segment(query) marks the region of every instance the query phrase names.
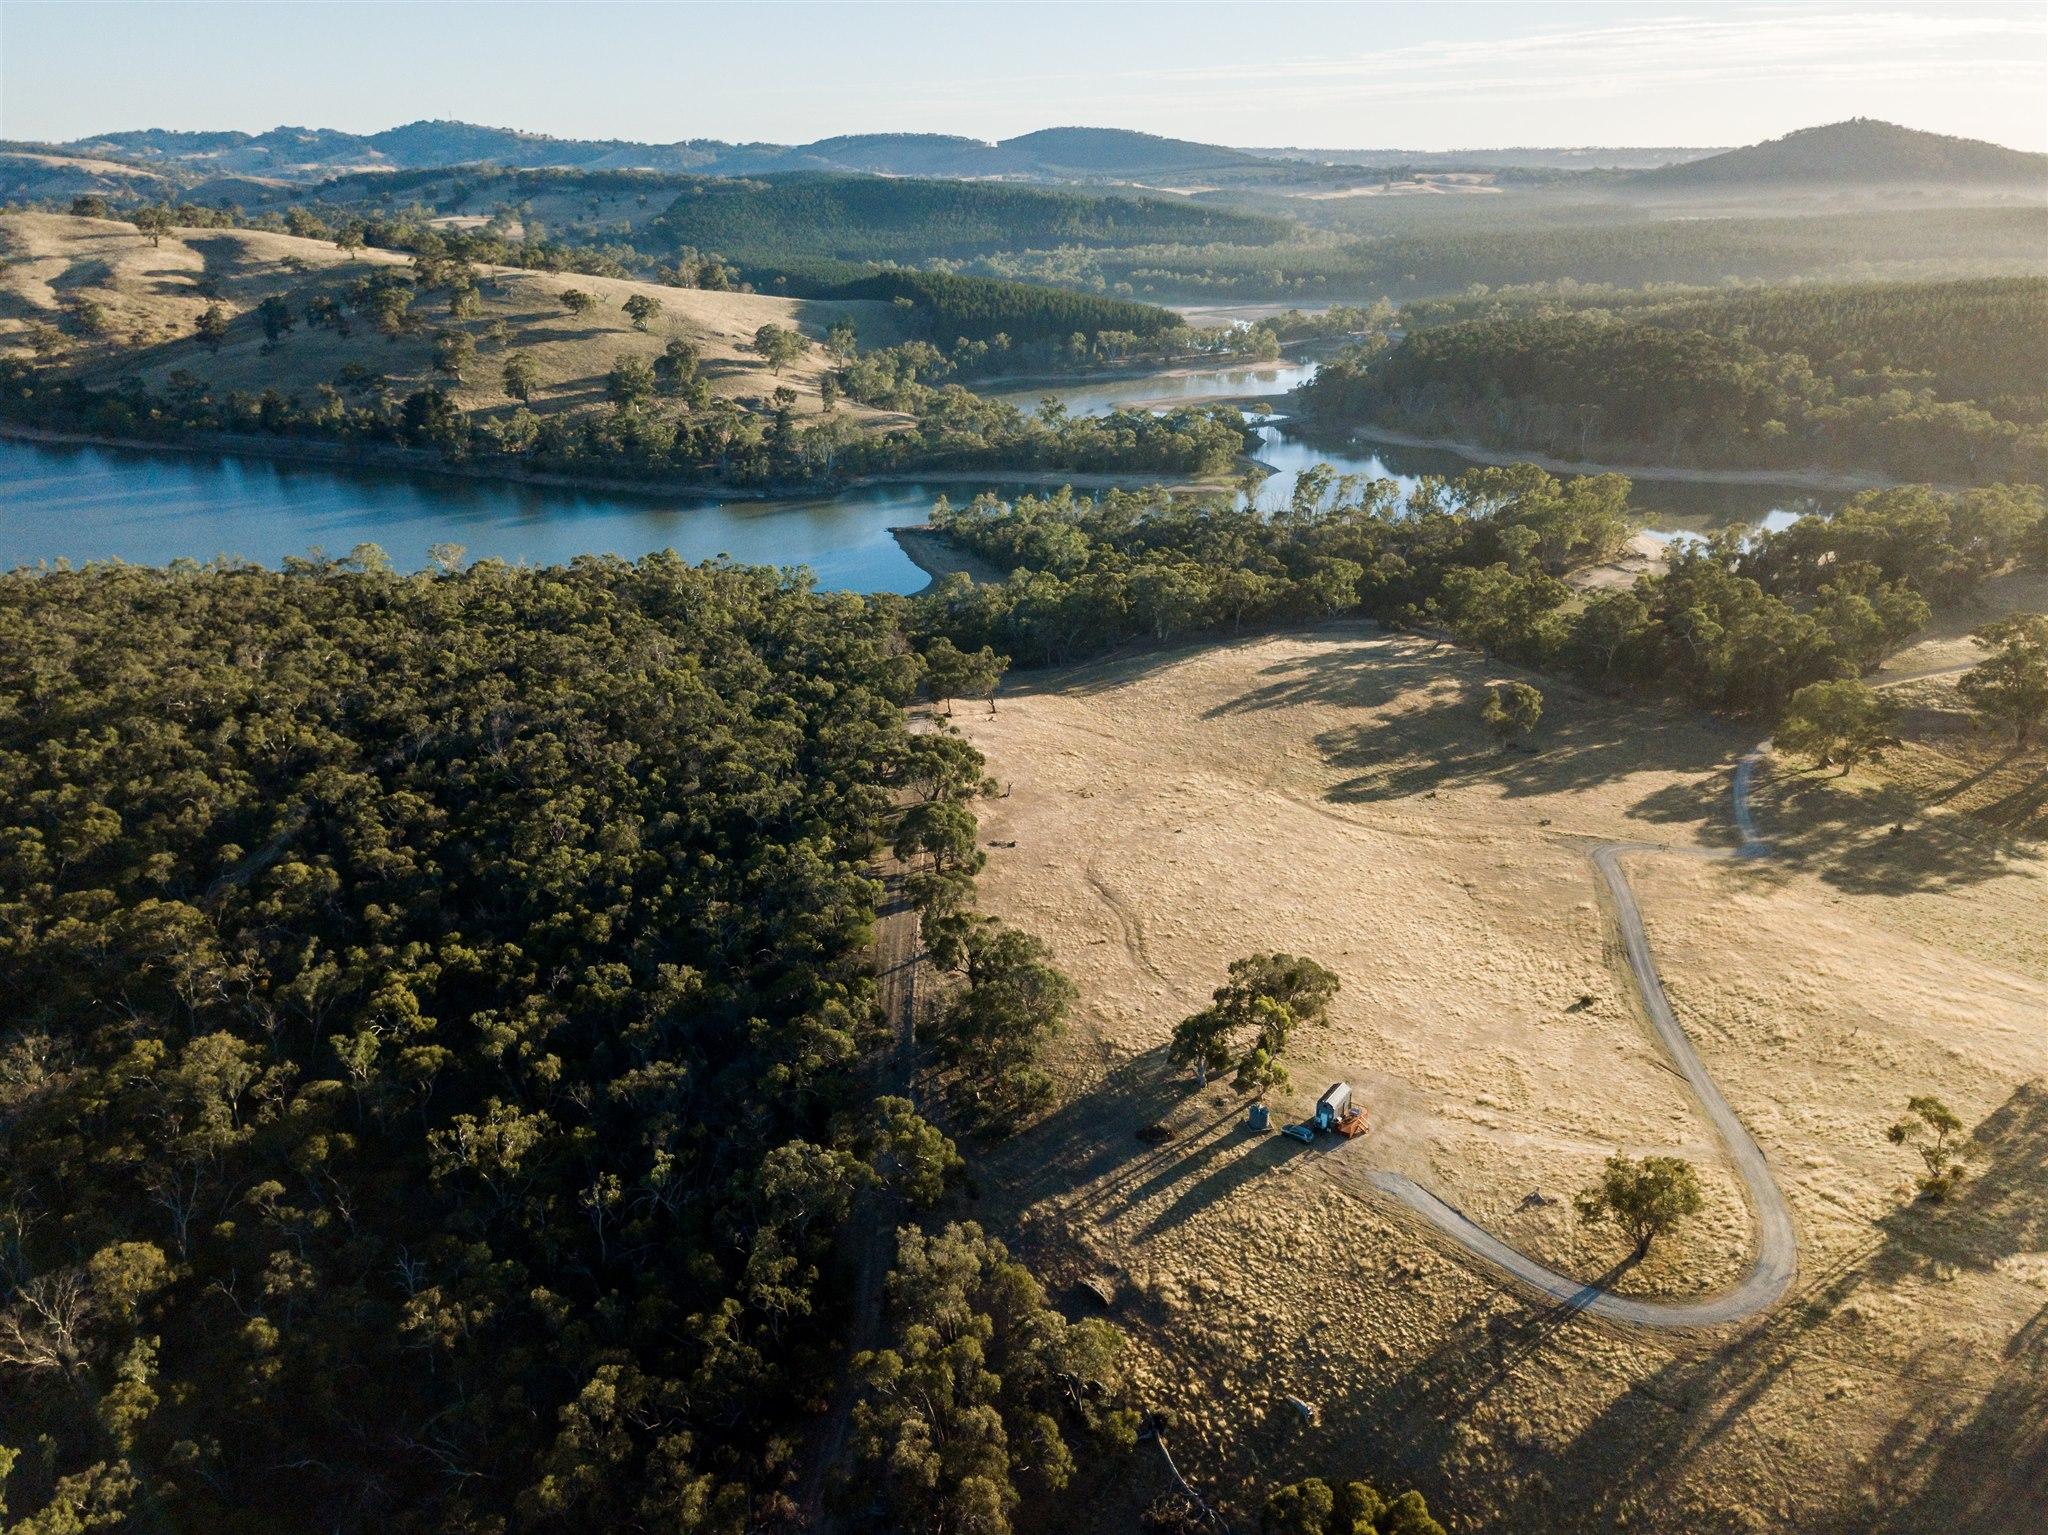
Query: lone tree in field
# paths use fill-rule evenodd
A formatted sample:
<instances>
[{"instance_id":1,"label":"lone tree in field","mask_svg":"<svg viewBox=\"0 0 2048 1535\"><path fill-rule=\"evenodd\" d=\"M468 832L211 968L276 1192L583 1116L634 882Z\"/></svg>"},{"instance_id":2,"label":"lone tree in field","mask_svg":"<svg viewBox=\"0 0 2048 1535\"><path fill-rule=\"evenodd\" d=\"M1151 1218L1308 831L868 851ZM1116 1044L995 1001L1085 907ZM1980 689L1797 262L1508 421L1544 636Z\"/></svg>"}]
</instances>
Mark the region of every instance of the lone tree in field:
<instances>
[{"instance_id":1,"label":"lone tree in field","mask_svg":"<svg viewBox=\"0 0 2048 1535\"><path fill-rule=\"evenodd\" d=\"M349 220L336 230L333 241L338 251L351 259L365 247L365 226L358 220Z\"/></svg>"},{"instance_id":2,"label":"lone tree in field","mask_svg":"<svg viewBox=\"0 0 2048 1535\"><path fill-rule=\"evenodd\" d=\"M952 699L959 697L985 697L989 702L991 714L995 712L995 693L1009 665L1008 657L998 655L987 645L972 653L961 652L951 640L941 636L924 652L926 689L934 703L945 702L950 717Z\"/></svg>"},{"instance_id":3,"label":"lone tree in field","mask_svg":"<svg viewBox=\"0 0 2048 1535\"><path fill-rule=\"evenodd\" d=\"M1183 1020L1174 1030L1168 1057L1175 1066L1194 1065L1203 1086L1211 1073L1233 1068L1235 1090L1260 1094L1289 1080L1281 1059L1297 1030L1326 1023L1329 1004L1340 988L1340 978L1311 959L1282 953L1251 955L1230 964L1226 984L1214 991L1212 1006Z\"/></svg>"},{"instance_id":4,"label":"lone tree in field","mask_svg":"<svg viewBox=\"0 0 2048 1535\"><path fill-rule=\"evenodd\" d=\"M1535 686L1520 682L1507 682L1491 690L1481 710L1481 721L1495 738L1503 752L1534 731L1542 716L1543 696Z\"/></svg>"},{"instance_id":5,"label":"lone tree in field","mask_svg":"<svg viewBox=\"0 0 2048 1535\"><path fill-rule=\"evenodd\" d=\"M1632 1240L1635 1260L1646 1256L1654 1240L1704 1208L1702 1191L1693 1167L1681 1158L1665 1156L1648 1157L1639 1162L1618 1153L1607 1160L1600 1182L1576 1196L1575 1206L1581 1218L1590 1224L1613 1223Z\"/></svg>"},{"instance_id":6,"label":"lone tree in field","mask_svg":"<svg viewBox=\"0 0 2048 1535\"><path fill-rule=\"evenodd\" d=\"M227 337L230 322L228 314L220 304L212 303L202 312L195 322L195 334L211 353L218 353Z\"/></svg>"},{"instance_id":7,"label":"lone tree in field","mask_svg":"<svg viewBox=\"0 0 2048 1535\"><path fill-rule=\"evenodd\" d=\"M593 295L582 290L572 288L563 291L559 296L559 301L570 314L579 317L597 307L600 301Z\"/></svg>"},{"instance_id":8,"label":"lone tree in field","mask_svg":"<svg viewBox=\"0 0 2048 1535\"><path fill-rule=\"evenodd\" d=\"M502 374L503 387L507 395L524 403L529 401L534 390L539 385L539 369L532 359L524 353L513 353L504 363Z\"/></svg>"},{"instance_id":9,"label":"lone tree in field","mask_svg":"<svg viewBox=\"0 0 2048 1535\"><path fill-rule=\"evenodd\" d=\"M643 293L634 293L624 301L622 308L636 330L646 331L651 319L660 314L663 308L661 301Z\"/></svg>"},{"instance_id":10,"label":"lone tree in field","mask_svg":"<svg viewBox=\"0 0 2048 1535\"><path fill-rule=\"evenodd\" d=\"M801 334L797 331L770 323L761 326L754 335L753 350L769 362L774 373L779 376L783 368L802 356L806 344Z\"/></svg>"},{"instance_id":11,"label":"lone tree in field","mask_svg":"<svg viewBox=\"0 0 2048 1535\"><path fill-rule=\"evenodd\" d=\"M1892 1145L1913 1145L1925 1165L1926 1173L1917 1183L1922 1194L1932 1200L1944 1200L1967 1175L1967 1151L1958 1144L1965 1128L1960 1118L1939 1099L1926 1094L1910 1097L1906 1114L1885 1132Z\"/></svg>"},{"instance_id":12,"label":"lone tree in field","mask_svg":"<svg viewBox=\"0 0 2048 1535\"><path fill-rule=\"evenodd\" d=\"M279 344L282 338L294 329L295 319L288 301L282 295L271 295L264 298L258 306L256 314L266 339L267 346L273 348Z\"/></svg>"},{"instance_id":13,"label":"lone tree in field","mask_svg":"<svg viewBox=\"0 0 2048 1535\"><path fill-rule=\"evenodd\" d=\"M1775 733L1776 744L1787 750L1814 758L1819 769L1839 763L1845 775L1856 762L1878 755L1887 746L1895 743L1891 731L1899 710L1896 704L1857 679L1842 679L1811 683L1794 692Z\"/></svg>"},{"instance_id":14,"label":"lone tree in field","mask_svg":"<svg viewBox=\"0 0 2048 1535\"><path fill-rule=\"evenodd\" d=\"M2018 612L1975 629L1971 638L1994 653L1958 679L1957 691L1990 723L2013 732L2015 746L2024 750L2048 713L2048 615Z\"/></svg>"},{"instance_id":15,"label":"lone tree in field","mask_svg":"<svg viewBox=\"0 0 2048 1535\"><path fill-rule=\"evenodd\" d=\"M157 206L147 206L136 210L129 219L138 232L148 238L153 249L160 246L161 238L173 229L173 215L167 207Z\"/></svg>"}]
</instances>

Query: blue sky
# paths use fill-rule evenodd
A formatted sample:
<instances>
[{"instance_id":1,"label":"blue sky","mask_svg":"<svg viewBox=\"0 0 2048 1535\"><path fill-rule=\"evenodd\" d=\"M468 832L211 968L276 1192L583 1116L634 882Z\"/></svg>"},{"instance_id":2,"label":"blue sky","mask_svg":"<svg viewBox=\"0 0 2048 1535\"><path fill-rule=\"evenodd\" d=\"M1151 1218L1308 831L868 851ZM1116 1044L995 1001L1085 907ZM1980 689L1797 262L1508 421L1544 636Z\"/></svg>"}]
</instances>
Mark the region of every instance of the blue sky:
<instances>
[{"instance_id":1,"label":"blue sky","mask_svg":"<svg viewBox=\"0 0 2048 1535\"><path fill-rule=\"evenodd\" d=\"M2048 148L2048 5L2026 3L1550 4L878 4L452 3L318 3L0 0L0 137L60 139L126 127L262 129L281 123L370 131L422 117L451 117L572 136L800 140L853 131L943 131L993 138L1054 124L1110 125L1227 143L1436 149L1524 144L1733 144L1859 114L2036 149Z\"/></svg>"}]
</instances>

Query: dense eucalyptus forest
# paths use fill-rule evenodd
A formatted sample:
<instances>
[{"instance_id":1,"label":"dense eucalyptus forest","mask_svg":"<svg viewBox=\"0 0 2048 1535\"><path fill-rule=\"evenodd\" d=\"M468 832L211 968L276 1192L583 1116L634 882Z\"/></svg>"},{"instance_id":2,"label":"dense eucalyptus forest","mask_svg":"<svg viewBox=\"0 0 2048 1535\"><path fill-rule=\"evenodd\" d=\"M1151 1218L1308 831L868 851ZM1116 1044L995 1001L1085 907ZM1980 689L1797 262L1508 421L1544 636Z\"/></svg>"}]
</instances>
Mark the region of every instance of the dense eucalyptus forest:
<instances>
[{"instance_id":1,"label":"dense eucalyptus forest","mask_svg":"<svg viewBox=\"0 0 2048 1535\"><path fill-rule=\"evenodd\" d=\"M343 561L11 574L0 581L0 778L6 794L0 981L12 1009L0 1053L0 1473L24 1532L95 1528L748 1531L790 1519L803 1442L844 1366L853 1204L867 1223L943 1198L961 1166L949 1140L858 1070L883 1029L869 952L880 893L872 857L890 838L898 783L944 802L978 782L974 767L909 737L902 710L921 674L885 607L762 570L594 560L538 571L489 564L400 578L368 548ZM859 1442L892 1468L885 1527L957 1495L1006 1511L1020 1482L1057 1485L1063 1441L1129 1443L1113 1331L1061 1323L1023 1272L973 1230L906 1239L896 1326L986 1337L1002 1394L872 1410ZM998 1047L1015 1020L986 997L962 1069ZM966 993L1003 988L1029 954L987 959ZM965 1470L915 1459L933 1441L978 1446ZM895 1353L868 1363L880 1390Z\"/></svg>"},{"instance_id":2,"label":"dense eucalyptus forest","mask_svg":"<svg viewBox=\"0 0 2048 1535\"><path fill-rule=\"evenodd\" d=\"M1634 462L1860 470L1901 479L1964 483L2048 480L2048 279L2013 278L1914 284L1815 285L1677 295L1596 290L1485 295L1413 307L1398 345L1358 348L1325 367L1305 394L1311 410L1329 421L1364 421L1577 458L1619 458Z\"/></svg>"},{"instance_id":3,"label":"dense eucalyptus forest","mask_svg":"<svg viewBox=\"0 0 2048 1535\"><path fill-rule=\"evenodd\" d=\"M1405 498L1395 483L1304 475L1291 507L1268 518L1225 501L1114 491L1097 498L1061 494L938 508L933 522L1009 575L1001 585L953 580L915 602L915 624L961 645L989 644L1025 663L1074 661L1135 640L1157 642L1356 614L1438 632L1505 658L1568 671L1595 685L1665 692L1704 707L1773 717L1807 683L1860 677L1928 622L1931 612L1965 606L1985 579L2020 562L2048 570L2048 505L2039 486L1999 486L1947 496L1923 487L1865 493L1834 514L1810 516L1779 534L1737 530L1677 546L1664 572L1587 598L1562 578L1614 556L1635 526L1627 479L1614 475L1561 480L1524 465L1425 481Z\"/></svg>"}]
</instances>

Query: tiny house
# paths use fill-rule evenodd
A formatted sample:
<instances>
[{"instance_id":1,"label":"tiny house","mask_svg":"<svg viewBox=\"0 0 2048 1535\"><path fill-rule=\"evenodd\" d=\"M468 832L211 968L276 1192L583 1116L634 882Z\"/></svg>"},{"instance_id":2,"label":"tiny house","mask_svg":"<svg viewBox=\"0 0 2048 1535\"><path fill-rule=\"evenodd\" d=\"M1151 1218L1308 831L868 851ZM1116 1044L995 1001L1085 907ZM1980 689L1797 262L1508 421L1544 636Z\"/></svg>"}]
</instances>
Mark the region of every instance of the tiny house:
<instances>
[{"instance_id":1,"label":"tiny house","mask_svg":"<svg viewBox=\"0 0 2048 1535\"><path fill-rule=\"evenodd\" d=\"M1313 1121L1320 1130L1328 1131L1347 1115L1351 1107L1351 1090L1348 1084L1340 1081L1331 1085L1318 1101Z\"/></svg>"}]
</instances>

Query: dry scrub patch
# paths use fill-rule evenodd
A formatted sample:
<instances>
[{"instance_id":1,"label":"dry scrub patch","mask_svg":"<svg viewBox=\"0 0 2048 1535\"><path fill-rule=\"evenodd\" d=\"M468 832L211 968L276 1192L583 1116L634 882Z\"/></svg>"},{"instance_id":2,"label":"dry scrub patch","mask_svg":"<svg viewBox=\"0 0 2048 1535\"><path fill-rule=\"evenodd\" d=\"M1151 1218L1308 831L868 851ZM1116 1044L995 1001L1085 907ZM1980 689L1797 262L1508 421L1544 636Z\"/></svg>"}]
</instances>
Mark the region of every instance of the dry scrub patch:
<instances>
[{"instance_id":1,"label":"dry scrub patch","mask_svg":"<svg viewBox=\"0 0 2048 1535\"><path fill-rule=\"evenodd\" d=\"M1614 1148L1689 1156L1708 1182L1707 1216L1620 1283L1641 1293L1693 1293L1727 1284L1748 1261L1750 1216L1692 1102L1641 1026L1586 851L1605 839L1724 846L1728 774L1745 736L1676 714L1582 698L1554 679L1536 753L1496 754L1474 720L1477 689L1501 670L1473 655L1350 625L1036 675L994 715L963 709L957 721L1011 792L983 805L988 908L1047 937L1081 988L1080 1019L1063 1047L1064 1106L989 1161L983 1210L1012 1224L1052 1280L1114 1275L1152 1400L1177 1412L1176 1457L1212 1489L1312 1472L1412 1477L1465 1528L1911 1529L2010 1501L2048 1395L2041 1312L2048 1303L2048 1092L2025 1085L2048 1070L2048 973L2022 962L2023 944L1953 939L2046 918L2039 867L1992 855L1979 879L1938 848L1919 874L1831 868L1819 854L1826 821L1772 797L1761 809L1794 843L1787 865L1636 855L1627 860L1677 1012L1784 1183L1804 1243L1799 1287L1770 1315L1721 1334L1646 1336L1542 1310L1368 1189L1367 1168L1404 1171L1551 1263L1591 1277L1619 1256L1612 1239L1588 1240L1564 1201ZM1278 1110L1298 1115L1330 1079L1350 1079L1373 1118L1363 1140L1308 1148L1243 1131L1236 1099L1217 1085L1195 1095L1161 1060L1172 1023L1202 1004L1230 958L1264 947L1311 954L1344 978L1330 1029L1304 1043ZM1988 1130L1987 1174L1946 1211L1911 1206L1900 1192L1912 1159L1881 1139L1909 1092L1936 1091ZM1995 1451L1969 1486L1952 1478L1964 1445ZM1149 1148L1133 1132L1157 1119L1179 1136ZM1321 1407L1310 1428L1280 1398L1290 1393ZM1983 1410L2018 1398L2037 1409L2009 1419Z\"/></svg>"}]
</instances>

